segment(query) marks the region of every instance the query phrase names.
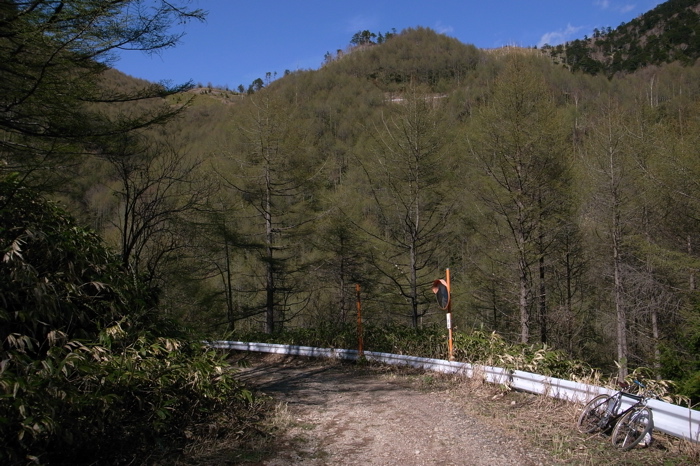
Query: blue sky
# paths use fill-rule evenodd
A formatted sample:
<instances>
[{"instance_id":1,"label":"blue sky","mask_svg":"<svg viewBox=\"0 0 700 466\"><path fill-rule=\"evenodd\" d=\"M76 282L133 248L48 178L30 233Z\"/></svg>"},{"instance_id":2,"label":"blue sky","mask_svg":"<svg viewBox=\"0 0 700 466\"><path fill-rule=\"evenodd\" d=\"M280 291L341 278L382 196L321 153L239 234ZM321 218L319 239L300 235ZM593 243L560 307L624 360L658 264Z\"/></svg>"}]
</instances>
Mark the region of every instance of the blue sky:
<instances>
[{"instance_id":1,"label":"blue sky","mask_svg":"<svg viewBox=\"0 0 700 466\"><path fill-rule=\"evenodd\" d=\"M592 34L594 28L616 27L652 9L663 1L647 0L269 0L263 2L232 0L191 0L191 5L209 12L205 23L192 23L174 28L186 34L176 47L151 56L138 52L125 52L114 66L126 74L156 82L165 80L177 85L192 80L196 84L236 87L241 83L246 87L257 78L264 78L267 72L283 74L285 70L318 69L326 53L346 48L355 32L359 31L384 32L420 26L429 28L481 48L493 48L507 45L540 46L546 43L553 45Z\"/></svg>"}]
</instances>

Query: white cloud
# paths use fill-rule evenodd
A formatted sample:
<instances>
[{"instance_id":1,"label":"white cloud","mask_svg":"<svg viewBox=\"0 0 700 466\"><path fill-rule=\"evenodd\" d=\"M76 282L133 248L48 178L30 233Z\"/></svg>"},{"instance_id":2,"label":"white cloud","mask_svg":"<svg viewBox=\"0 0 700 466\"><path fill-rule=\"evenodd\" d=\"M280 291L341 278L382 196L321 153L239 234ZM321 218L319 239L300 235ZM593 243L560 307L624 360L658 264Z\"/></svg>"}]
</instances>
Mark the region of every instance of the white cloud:
<instances>
[{"instance_id":1,"label":"white cloud","mask_svg":"<svg viewBox=\"0 0 700 466\"><path fill-rule=\"evenodd\" d=\"M452 26L448 26L444 25L439 21L435 24L434 29L435 31L441 34L445 34L448 35L454 31L454 29Z\"/></svg>"},{"instance_id":2,"label":"white cloud","mask_svg":"<svg viewBox=\"0 0 700 466\"><path fill-rule=\"evenodd\" d=\"M609 0L596 0L595 2L594 0L594 5L600 7L601 9L605 9L609 8L610 4Z\"/></svg>"},{"instance_id":3,"label":"white cloud","mask_svg":"<svg viewBox=\"0 0 700 466\"><path fill-rule=\"evenodd\" d=\"M553 45L557 45L565 42L575 36L582 28L581 26L573 26L569 24L564 30L560 30L546 33L543 35L538 43L538 47L541 47L546 44Z\"/></svg>"},{"instance_id":4,"label":"white cloud","mask_svg":"<svg viewBox=\"0 0 700 466\"><path fill-rule=\"evenodd\" d=\"M626 5L622 5L624 6L620 7L620 12L622 13L626 13L635 9L636 7L636 5L632 4L628 4Z\"/></svg>"}]
</instances>

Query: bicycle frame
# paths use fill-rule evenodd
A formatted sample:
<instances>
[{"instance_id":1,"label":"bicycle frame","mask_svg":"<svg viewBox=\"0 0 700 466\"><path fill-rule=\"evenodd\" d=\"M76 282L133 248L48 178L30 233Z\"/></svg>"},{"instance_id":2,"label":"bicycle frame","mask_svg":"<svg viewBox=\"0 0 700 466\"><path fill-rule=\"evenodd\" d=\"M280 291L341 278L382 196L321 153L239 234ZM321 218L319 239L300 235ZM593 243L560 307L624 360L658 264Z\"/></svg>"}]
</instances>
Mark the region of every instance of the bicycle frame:
<instances>
[{"instance_id":1,"label":"bicycle frame","mask_svg":"<svg viewBox=\"0 0 700 466\"><path fill-rule=\"evenodd\" d=\"M621 390L611 395L600 395L589 401L583 409L577 424L580 432L589 434L595 432L609 434L612 444L625 451L635 447L644 439L646 446L651 440L651 433L653 429L653 417L651 409L647 406L648 400L654 396L649 396L651 392L641 392L637 395ZM622 410L623 399L633 400L631 405ZM640 382L634 381L641 388L646 388Z\"/></svg>"},{"instance_id":2,"label":"bicycle frame","mask_svg":"<svg viewBox=\"0 0 700 466\"><path fill-rule=\"evenodd\" d=\"M647 405L648 398L644 396L632 394L621 390L612 395L608 403L609 406L605 414L601 419L599 425L600 430L607 432L611 430L619 419L629 412L637 408L644 407ZM635 400L633 404L622 411L620 409L623 397Z\"/></svg>"}]
</instances>

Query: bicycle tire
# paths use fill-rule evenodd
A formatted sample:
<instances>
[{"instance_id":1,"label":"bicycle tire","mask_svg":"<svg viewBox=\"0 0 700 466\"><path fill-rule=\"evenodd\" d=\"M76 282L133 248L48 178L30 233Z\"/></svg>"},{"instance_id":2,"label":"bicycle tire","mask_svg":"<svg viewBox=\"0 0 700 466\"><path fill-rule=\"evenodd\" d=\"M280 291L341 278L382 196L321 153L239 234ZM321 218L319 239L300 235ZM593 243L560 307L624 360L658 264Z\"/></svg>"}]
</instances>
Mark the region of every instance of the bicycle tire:
<instances>
[{"instance_id":1,"label":"bicycle tire","mask_svg":"<svg viewBox=\"0 0 700 466\"><path fill-rule=\"evenodd\" d=\"M614 428L611 437L611 441L613 445L625 451L632 449L642 441L647 435L651 435L653 428L653 415L651 410L645 406L631 410L619 419Z\"/></svg>"},{"instance_id":2,"label":"bicycle tire","mask_svg":"<svg viewBox=\"0 0 700 466\"><path fill-rule=\"evenodd\" d=\"M600 423L606 415L609 400L613 397L607 395L598 395L585 405L577 423L578 430L582 433L590 433L602 430L606 427Z\"/></svg>"}]
</instances>

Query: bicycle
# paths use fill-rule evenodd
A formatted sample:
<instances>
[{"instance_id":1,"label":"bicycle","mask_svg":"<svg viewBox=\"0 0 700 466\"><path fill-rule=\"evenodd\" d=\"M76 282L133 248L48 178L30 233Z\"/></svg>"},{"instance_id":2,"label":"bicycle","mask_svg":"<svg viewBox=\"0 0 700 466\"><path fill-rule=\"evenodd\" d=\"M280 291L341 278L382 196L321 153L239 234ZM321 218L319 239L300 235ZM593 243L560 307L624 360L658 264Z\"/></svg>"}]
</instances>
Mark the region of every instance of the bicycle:
<instances>
[{"instance_id":1,"label":"bicycle","mask_svg":"<svg viewBox=\"0 0 700 466\"><path fill-rule=\"evenodd\" d=\"M649 398L654 397L652 393L645 390L645 386L641 382L634 380L639 388L639 396L620 390L612 395L598 395L585 405L577 423L578 430L583 433L601 432L606 433L611 431L611 443L624 451L630 450L644 440L646 444L651 443L651 433L653 429L653 417L652 410L647 405ZM623 397L629 398L635 401L631 406L620 412L621 401Z\"/></svg>"}]
</instances>

